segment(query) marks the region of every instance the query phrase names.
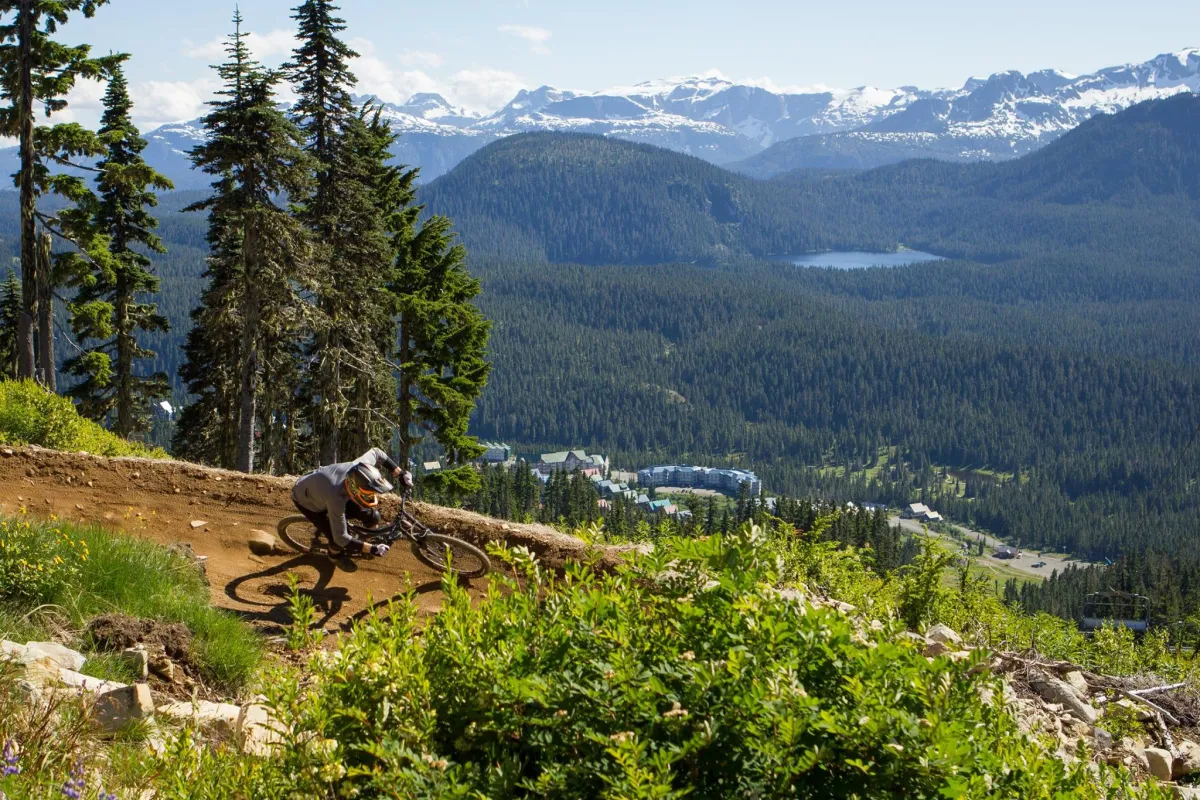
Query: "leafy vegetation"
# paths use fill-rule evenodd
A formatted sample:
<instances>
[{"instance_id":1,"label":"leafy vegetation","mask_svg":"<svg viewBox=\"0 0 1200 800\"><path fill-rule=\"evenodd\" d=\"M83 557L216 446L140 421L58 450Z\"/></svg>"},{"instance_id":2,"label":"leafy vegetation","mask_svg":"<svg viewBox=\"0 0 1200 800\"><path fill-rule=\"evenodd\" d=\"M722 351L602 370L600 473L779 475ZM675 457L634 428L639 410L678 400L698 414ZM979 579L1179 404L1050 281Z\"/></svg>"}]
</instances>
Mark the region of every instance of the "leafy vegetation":
<instances>
[{"instance_id":1,"label":"leafy vegetation","mask_svg":"<svg viewBox=\"0 0 1200 800\"><path fill-rule=\"evenodd\" d=\"M257 635L235 617L210 607L208 589L191 563L149 542L97 528L84 528L61 522L35 522L23 516L0 520L0 632L37 636L36 627L31 630L25 614L37 608L52 607L51 613L63 614L69 630L82 630L90 618L113 610L141 618L185 623L193 634L193 652L207 682L234 692L250 678L258 664L262 647Z\"/></svg>"},{"instance_id":2,"label":"leafy vegetation","mask_svg":"<svg viewBox=\"0 0 1200 800\"><path fill-rule=\"evenodd\" d=\"M123 439L105 430L96 423L81 417L70 400L52 393L31 380L21 381L0 381L0 442L12 445L31 444L64 451L80 451L109 456L140 456L165 458L166 454Z\"/></svg>"}]
</instances>

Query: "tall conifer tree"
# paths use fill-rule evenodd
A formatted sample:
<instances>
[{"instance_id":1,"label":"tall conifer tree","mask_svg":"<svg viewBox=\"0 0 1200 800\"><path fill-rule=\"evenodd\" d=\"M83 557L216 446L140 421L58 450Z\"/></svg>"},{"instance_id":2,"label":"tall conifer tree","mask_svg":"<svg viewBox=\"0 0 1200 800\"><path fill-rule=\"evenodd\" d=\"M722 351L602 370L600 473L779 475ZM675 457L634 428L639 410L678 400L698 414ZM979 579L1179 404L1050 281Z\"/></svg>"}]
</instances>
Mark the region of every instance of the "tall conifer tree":
<instances>
[{"instance_id":1,"label":"tall conifer tree","mask_svg":"<svg viewBox=\"0 0 1200 800\"><path fill-rule=\"evenodd\" d=\"M372 156L370 131L355 112L350 93L356 81L347 64L358 55L340 39L345 22L337 16L338 6L329 0L308 0L293 9L300 43L285 68L298 96L291 116L304 133L306 150L313 159L316 175L311 193L299 205L300 217L315 235L315 263L319 277L315 302L322 313L310 349L311 359L304 393L310 404L318 462L331 463L361 447L376 424L376 398L390 393L390 382L382 393L371 388L387 380L387 346L379 350L381 318L385 335L394 338L394 326L385 306L385 287L393 254L371 184L378 165Z\"/></svg>"},{"instance_id":2,"label":"tall conifer tree","mask_svg":"<svg viewBox=\"0 0 1200 800\"><path fill-rule=\"evenodd\" d=\"M22 377L40 377L45 384L54 384L52 313L48 307L39 310L39 295L45 305L50 301L53 277L49 274L50 262L39 254L38 219L61 236L60 220L43 217L36 209L37 197L51 190L75 202L86 201L89 190L80 177L50 174L48 162L66 166L74 156L98 156L102 150L95 136L75 123L37 127L35 119L39 105L47 116L67 107L65 98L79 78L97 78L117 64L123 56L91 58L89 45L66 46L51 38L74 13L89 17L109 0L0 0L0 16L8 21L0 26L0 91L11 105L0 109L0 133L18 140L20 167L15 180L20 192L20 232L23 311L18 321L18 374ZM74 244L91 257L98 258L104 243L76 228ZM35 346L35 330L41 346Z\"/></svg>"},{"instance_id":3,"label":"tall conifer tree","mask_svg":"<svg viewBox=\"0 0 1200 800\"><path fill-rule=\"evenodd\" d=\"M92 224L109 237L112 259L78 278L78 292L71 305L73 330L83 340L100 341L66 363L69 372L84 379L70 390L85 415L102 422L112 416L112 430L125 438L147 429L149 402L168 395L167 375L141 376L136 369L137 362L156 355L138 344L138 332L168 331L168 322L144 296L158 292L159 280L150 270L151 260L142 250L163 254L166 250L153 231L158 222L147 209L158 204L154 189L171 190L172 183L147 165L141 155L147 145L130 118L132 104L123 72L119 67L113 71L104 99L105 109L98 134L108 153L97 165L99 197L93 212Z\"/></svg>"},{"instance_id":4,"label":"tall conifer tree","mask_svg":"<svg viewBox=\"0 0 1200 800\"><path fill-rule=\"evenodd\" d=\"M467 434L469 417L491 371L485 354L490 325L473 302L482 288L466 269L466 250L461 244L455 244L450 219L433 215L401 244L393 287L400 316L398 421L401 427L401 463L406 463L412 446L429 435L445 450L447 465L464 465L484 451L476 438ZM477 473L468 467L441 471L436 478L446 492L469 493L479 485Z\"/></svg>"},{"instance_id":5,"label":"tall conifer tree","mask_svg":"<svg viewBox=\"0 0 1200 800\"><path fill-rule=\"evenodd\" d=\"M196 167L217 177L212 196L190 208L210 211L208 283L186 345L187 362L180 372L198 399L181 417L177 438L181 452L251 473L254 469L259 425L281 426L279 409L261 406L264 374L283 375L293 356L292 342L299 336L308 315L299 292L312 289L310 241L303 227L278 203L281 196L301 197L309 190L309 161L300 146L302 133L277 109L274 88L281 75L264 69L250 57L239 15L234 15L235 30L226 49L230 60L217 68L224 84L204 123L210 139L192 152Z\"/></svg>"}]
</instances>

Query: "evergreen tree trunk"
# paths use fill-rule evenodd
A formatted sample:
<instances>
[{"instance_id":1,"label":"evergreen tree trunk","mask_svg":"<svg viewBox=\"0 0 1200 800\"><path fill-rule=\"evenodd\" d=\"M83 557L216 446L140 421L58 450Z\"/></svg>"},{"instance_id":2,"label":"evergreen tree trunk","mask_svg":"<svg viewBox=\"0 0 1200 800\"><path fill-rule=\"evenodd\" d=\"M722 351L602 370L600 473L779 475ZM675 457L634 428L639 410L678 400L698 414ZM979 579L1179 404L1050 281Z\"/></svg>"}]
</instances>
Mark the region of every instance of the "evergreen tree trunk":
<instances>
[{"instance_id":1,"label":"evergreen tree trunk","mask_svg":"<svg viewBox=\"0 0 1200 800\"><path fill-rule=\"evenodd\" d=\"M18 106L20 118L19 129L19 154L21 174L20 187L20 223L23 312L19 321L18 349L18 378L34 378L36 366L34 335L34 317L37 312L38 279L36 245L34 166L35 160L32 70L33 66L32 52L33 20L32 0L21 0L19 11L20 20L19 29L20 75Z\"/></svg>"},{"instance_id":2,"label":"evergreen tree trunk","mask_svg":"<svg viewBox=\"0 0 1200 800\"><path fill-rule=\"evenodd\" d=\"M244 325L242 335L242 359L240 381L239 420L235 469L247 473L253 472L258 362L259 304L259 293L251 271L247 269L247 278ZM246 240L247 268L255 246L253 232L253 224L248 227Z\"/></svg>"},{"instance_id":3,"label":"evergreen tree trunk","mask_svg":"<svg viewBox=\"0 0 1200 800\"><path fill-rule=\"evenodd\" d=\"M398 395L399 402L397 422L399 430L399 457L398 464L402 469L409 470L409 463L412 437L410 429L414 421L414 410L412 400L412 382L408 376L401 374ZM411 344L412 336L409 323L402 320L400 326L399 362L403 369L409 362L412 356Z\"/></svg>"},{"instance_id":4,"label":"evergreen tree trunk","mask_svg":"<svg viewBox=\"0 0 1200 800\"><path fill-rule=\"evenodd\" d=\"M340 364L337 332L333 328L337 316L331 304L326 301L324 310L330 327L324 336L325 341L319 345L322 356L319 366L318 390L321 398L321 407L317 416L318 456L321 465L337 463L339 454L339 433L344 421L337 412L344 406L341 398L340 383Z\"/></svg>"},{"instance_id":5,"label":"evergreen tree trunk","mask_svg":"<svg viewBox=\"0 0 1200 800\"><path fill-rule=\"evenodd\" d=\"M117 371L117 420L114 430L120 437L127 438L132 434L134 427L134 386L132 370L133 354L135 345L129 311L131 300L129 290L122 279L118 289L118 298L115 310Z\"/></svg>"},{"instance_id":6,"label":"evergreen tree trunk","mask_svg":"<svg viewBox=\"0 0 1200 800\"><path fill-rule=\"evenodd\" d=\"M56 364L54 348L53 323L53 291L51 265L52 237L48 232L43 231L37 243L36 253L37 269L38 349L38 378L40 383L52 392L56 392Z\"/></svg>"}]
</instances>

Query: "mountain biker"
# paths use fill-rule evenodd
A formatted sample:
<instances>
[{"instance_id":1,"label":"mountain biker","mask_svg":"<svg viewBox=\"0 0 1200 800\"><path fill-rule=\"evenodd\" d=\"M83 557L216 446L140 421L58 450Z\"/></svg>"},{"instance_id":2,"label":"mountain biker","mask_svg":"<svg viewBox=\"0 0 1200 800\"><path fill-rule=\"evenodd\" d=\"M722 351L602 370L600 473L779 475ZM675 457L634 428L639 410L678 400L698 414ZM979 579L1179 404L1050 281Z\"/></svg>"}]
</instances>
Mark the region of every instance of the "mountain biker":
<instances>
[{"instance_id":1,"label":"mountain biker","mask_svg":"<svg viewBox=\"0 0 1200 800\"><path fill-rule=\"evenodd\" d=\"M400 477L407 492L413 485L411 473L403 470L381 449L374 448L354 461L327 465L305 475L296 482L291 495L295 506L340 552L350 554L369 553L374 556L384 556L390 549L387 544L368 545L349 534L346 518L364 523L366 527L377 527L380 521L378 495L392 490L393 486L385 479L380 467L388 471L393 478Z\"/></svg>"}]
</instances>

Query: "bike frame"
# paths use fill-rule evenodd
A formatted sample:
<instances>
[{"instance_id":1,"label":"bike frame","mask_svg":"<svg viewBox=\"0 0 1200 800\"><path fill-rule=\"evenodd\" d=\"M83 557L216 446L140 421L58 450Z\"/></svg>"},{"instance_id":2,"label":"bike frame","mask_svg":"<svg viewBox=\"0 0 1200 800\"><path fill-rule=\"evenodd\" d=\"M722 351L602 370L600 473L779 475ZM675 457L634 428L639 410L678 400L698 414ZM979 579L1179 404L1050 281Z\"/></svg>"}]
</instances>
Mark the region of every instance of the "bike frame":
<instances>
[{"instance_id":1,"label":"bike frame","mask_svg":"<svg viewBox=\"0 0 1200 800\"><path fill-rule=\"evenodd\" d=\"M380 528L369 528L348 524L347 528L352 534L357 534L365 541L372 544L384 544L391 545L397 541L404 539L419 541L432 531L408 510L406 498L401 497L400 504L400 509L390 524ZM405 530L400 526L402 521L410 522L411 530Z\"/></svg>"}]
</instances>

